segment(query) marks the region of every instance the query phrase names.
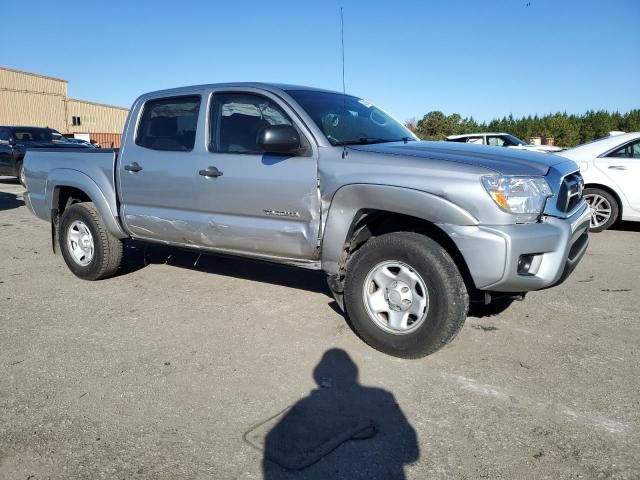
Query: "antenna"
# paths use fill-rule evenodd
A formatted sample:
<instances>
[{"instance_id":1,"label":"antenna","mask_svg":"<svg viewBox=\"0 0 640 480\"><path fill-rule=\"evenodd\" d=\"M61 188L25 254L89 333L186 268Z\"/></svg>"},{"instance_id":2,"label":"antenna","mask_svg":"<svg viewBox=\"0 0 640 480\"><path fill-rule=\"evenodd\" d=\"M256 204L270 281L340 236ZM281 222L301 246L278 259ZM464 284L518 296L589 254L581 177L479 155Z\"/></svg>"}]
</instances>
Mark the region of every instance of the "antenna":
<instances>
[{"instance_id":1,"label":"antenna","mask_svg":"<svg viewBox=\"0 0 640 480\"><path fill-rule=\"evenodd\" d=\"M343 7L340 7L341 34L341 47L342 69L342 76L343 98L343 106L344 114L348 113L347 112L346 105L346 96L345 73L345 60L344 37L344 26ZM343 141L343 150L342 157L343 159L347 156L348 152L346 146Z\"/></svg>"}]
</instances>

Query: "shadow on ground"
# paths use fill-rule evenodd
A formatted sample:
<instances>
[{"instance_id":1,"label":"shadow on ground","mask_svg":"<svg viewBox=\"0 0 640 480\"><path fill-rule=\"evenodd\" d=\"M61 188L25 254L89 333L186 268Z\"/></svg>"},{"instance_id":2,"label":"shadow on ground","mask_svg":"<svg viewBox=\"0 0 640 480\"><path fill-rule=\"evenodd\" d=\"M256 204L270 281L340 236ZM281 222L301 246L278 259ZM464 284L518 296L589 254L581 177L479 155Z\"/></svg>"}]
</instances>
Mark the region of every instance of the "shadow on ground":
<instances>
[{"instance_id":1,"label":"shadow on ground","mask_svg":"<svg viewBox=\"0 0 640 480\"><path fill-rule=\"evenodd\" d=\"M19 185L20 183L16 177L7 176L3 176L1 177L0 178L0 184Z\"/></svg>"},{"instance_id":2,"label":"shadow on ground","mask_svg":"<svg viewBox=\"0 0 640 480\"><path fill-rule=\"evenodd\" d=\"M471 303L469 306L468 317L481 318L491 317L497 315L498 315L508 309L515 300L508 298L497 298L487 305L480 303Z\"/></svg>"},{"instance_id":3,"label":"shadow on ground","mask_svg":"<svg viewBox=\"0 0 640 480\"><path fill-rule=\"evenodd\" d=\"M640 222L632 222L627 221L623 222L619 222L615 224L610 228L611 230L622 231L636 232L640 232Z\"/></svg>"},{"instance_id":4,"label":"shadow on ground","mask_svg":"<svg viewBox=\"0 0 640 480\"><path fill-rule=\"evenodd\" d=\"M17 208L24 206L24 201L14 194L5 192L0 192L0 211L9 210Z\"/></svg>"},{"instance_id":5,"label":"shadow on ground","mask_svg":"<svg viewBox=\"0 0 640 480\"><path fill-rule=\"evenodd\" d=\"M291 407L259 425L247 433L244 438L249 444L263 452L263 474L265 480L294 479L391 479L400 480L405 478L404 466L417 461L420 455L415 429L411 426L391 392L383 389L364 386L359 383L357 366L346 352L340 348L326 351L312 373L317 387Z\"/></svg>"},{"instance_id":6,"label":"shadow on ground","mask_svg":"<svg viewBox=\"0 0 640 480\"><path fill-rule=\"evenodd\" d=\"M331 295L326 282L326 276L323 272L301 269L279 264L252 260L235 257L200 253L168 246L159 245L130 240L125 242L124 264L118 275L124 275L144 268L150 264L167 264L175 267L261 282Z\"/></svg>"}]
</instances>

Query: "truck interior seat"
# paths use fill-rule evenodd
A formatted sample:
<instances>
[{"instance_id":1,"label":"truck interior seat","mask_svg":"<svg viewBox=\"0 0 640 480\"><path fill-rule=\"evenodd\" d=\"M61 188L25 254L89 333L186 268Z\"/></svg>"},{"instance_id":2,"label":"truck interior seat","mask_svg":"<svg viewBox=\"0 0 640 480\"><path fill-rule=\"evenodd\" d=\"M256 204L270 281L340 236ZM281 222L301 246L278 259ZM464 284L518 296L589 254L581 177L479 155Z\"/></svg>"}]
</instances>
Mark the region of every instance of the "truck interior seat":
<instances>
[{"instance_id":1,"label":"truck interior seat","mask_svg":"<svg viewBox=\"0 0 640 480\"><path fill-rule=\"evenodd\" d=\"M257 136L259 131L270 124L258 116L235 113L229 116L221 116L220 141L220 147L223 151L236 152L256 152L259 150L257 146Z\"/></svg>"}]
</instances>

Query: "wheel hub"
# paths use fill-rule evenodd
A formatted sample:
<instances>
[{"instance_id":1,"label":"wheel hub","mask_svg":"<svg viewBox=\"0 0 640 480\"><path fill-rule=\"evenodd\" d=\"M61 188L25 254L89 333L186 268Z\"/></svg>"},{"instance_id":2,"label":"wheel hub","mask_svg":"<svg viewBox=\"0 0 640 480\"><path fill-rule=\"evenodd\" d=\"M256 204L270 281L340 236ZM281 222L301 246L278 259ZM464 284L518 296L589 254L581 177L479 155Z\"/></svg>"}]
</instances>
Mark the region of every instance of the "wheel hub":
<instances>
[{"instance_id":1,"label":"wheel hub","mask_svg":"<svg viewBox=\"0 0 640 480\"><path fill-rule=\"evenodd\" d=\"M429 296L426 283L416 270L403 262L392 260L388 260L380 263L372 268L365 279L363 286L363 297L367 310L372 321L385 332L400 335L407 334L413 332L425 321L429 308Z\"/></svg>"},{"instance_id":2,"label":"wheel hub","mask_svg":"<svg viewBox=\"0 0 640 480\"><path fill-rule=\"evenodd\" d=\"M67 248L73 259L79 266L87 266L92 261L94 254L94 243L93 238L89 229L85 223L79 220L75 220L69 227L67 234Z\"/></svg>"},{"instance_id":3,"label":"wheel hub","mask_svg":"<svg viewBox=\"0 0 640 480\"><path fill-rule=\"evenodd\" d=\"M392 310L399 311L408 311L413 302L413 295L408 284L402 281L393 281L385 290L385 298L389 304L389 306Z\"/></svg>"}]
</instances>

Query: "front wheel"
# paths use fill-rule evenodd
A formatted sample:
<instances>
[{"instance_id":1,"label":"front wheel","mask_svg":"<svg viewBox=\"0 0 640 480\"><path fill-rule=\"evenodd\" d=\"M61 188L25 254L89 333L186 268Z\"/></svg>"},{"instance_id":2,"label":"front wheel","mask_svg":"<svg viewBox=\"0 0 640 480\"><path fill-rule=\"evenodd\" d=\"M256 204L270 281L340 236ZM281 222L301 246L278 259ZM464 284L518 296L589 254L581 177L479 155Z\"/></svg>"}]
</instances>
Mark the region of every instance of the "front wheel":
<instances>
[{"instance_id":1,"label":"front wheel","mask_svg":"<svg viewBox=\"0 0 640 480\"><path fill-rule=\"evenodd\" d=\"M72 204L64 212L60 221L59 241L60 250L69 269L78 277L87 280L97 280L113 276L117 271L121 263L123 255L123 246L122 241L111 234L108 230L103 219L92 202Z\"/></svg>"},{"instance_id":2,"label":"front wheel","mask_svg":"<svg viewBox=\"0 0 640 480\"><path fill-rule=\"evenodd\" d=\"M619 205L615 198L608 192L604 190L596 188L585 188L583 194L584 199L589 205L591 213L590 226L590 231L595 233L603 231L607 229L615 223L618 217L619 211Z\"/></svg>"},{"instance_id":3,"label":"front wheel","mask_svg":"<svg viewBox=\"0 0 640 480\"><path fill-rule=\"evenodd\" d=\"M443 347L455 337L463 325L467 315L469 300L466 287L457 267L447 252L436 242L426 236L410 232L397 232L379 236L371 240L355 253L348 263L345 285L345 307L353 328L372 347L391 355L404 358L418 358L431 354Z\"/></svg>"}]
</instances>

